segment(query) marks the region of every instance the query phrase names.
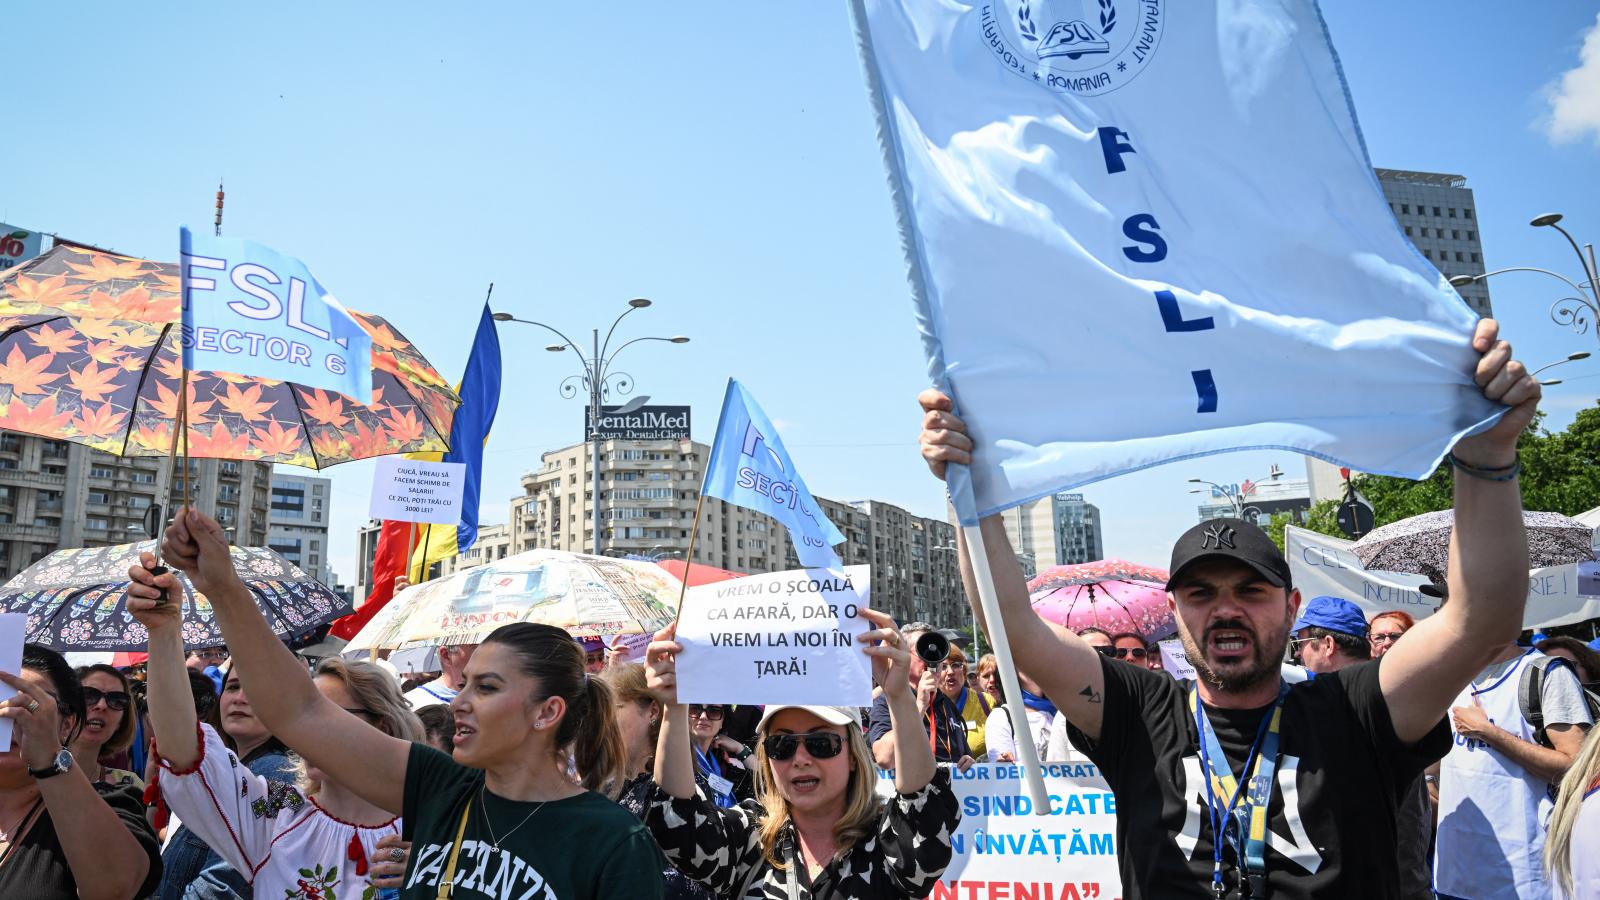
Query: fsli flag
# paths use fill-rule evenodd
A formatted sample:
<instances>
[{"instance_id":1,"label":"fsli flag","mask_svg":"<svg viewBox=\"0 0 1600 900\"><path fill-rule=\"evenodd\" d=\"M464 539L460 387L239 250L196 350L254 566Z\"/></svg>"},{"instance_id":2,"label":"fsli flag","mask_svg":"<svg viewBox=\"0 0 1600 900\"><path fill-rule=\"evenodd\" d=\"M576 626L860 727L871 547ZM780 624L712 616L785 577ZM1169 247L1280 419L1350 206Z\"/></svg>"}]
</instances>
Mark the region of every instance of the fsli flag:
<instances>
[{"instance_id":1,"label":"fsli flag","mask_svg":"<svg viewBox=\"0 0 1600 900\"><path fill-rule=\"evenodd\" d=\"M1432 470L1455 440L1501 413L1472 383L1474 314L1401 233L1376 181L1334 49L1313 0L984 0L851 0L861 53L880 128L933 383L950 390L977 443L974 465L951 484L962 523L1043 495L1173 460L1238 449L1290 449L1366 471L1417 478Z\"/></svg>"},{"instance_id":2,"label":"fsli flag","mask_svg":"<svg viewBox=\"0 0 1600 900\"><path fill-rule=\"evenodd\" d=\"M832 547L844 541L844 536L824 514L801 479L776 430L746 389L737 381L730 378L701 492L772 517L787 526L801 565L808 568L836 568L842 564Z\"/></svg>"},{"instance_id":3,"label":"fsli flag","mask_svg":"<svg viewBox=\"0 0 1600 900\"><path fill-rule=\"evenodd\" d=\"M198 235L181 228L182 345L186 370L214 371L281 381L345 394L364 404L371 404L371 337L340 303L318 283L303 263L255 242Z\"/></svg>"}]
</instances>

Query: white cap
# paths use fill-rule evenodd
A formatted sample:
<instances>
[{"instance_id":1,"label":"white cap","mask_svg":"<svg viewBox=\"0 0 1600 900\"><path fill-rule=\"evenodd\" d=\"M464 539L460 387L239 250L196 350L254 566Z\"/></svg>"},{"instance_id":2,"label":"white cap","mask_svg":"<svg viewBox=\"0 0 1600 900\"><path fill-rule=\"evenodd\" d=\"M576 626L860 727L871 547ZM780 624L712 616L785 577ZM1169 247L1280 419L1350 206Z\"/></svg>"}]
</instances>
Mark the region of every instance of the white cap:
<instances>
[{"instance_id":1,"label":"white cap","mask_svg":"<svg viewBox=\"0 0 1600 900\"><path fill-rule=\"evenodd\" d=\"M790 704L790 705L767 705L757 727L757 734L764 732L769 721L780 712L793 709L803 710L832 725L843 726L860 723L859 715L853 710L841 707Z\"/></svg>"}]
</instances>

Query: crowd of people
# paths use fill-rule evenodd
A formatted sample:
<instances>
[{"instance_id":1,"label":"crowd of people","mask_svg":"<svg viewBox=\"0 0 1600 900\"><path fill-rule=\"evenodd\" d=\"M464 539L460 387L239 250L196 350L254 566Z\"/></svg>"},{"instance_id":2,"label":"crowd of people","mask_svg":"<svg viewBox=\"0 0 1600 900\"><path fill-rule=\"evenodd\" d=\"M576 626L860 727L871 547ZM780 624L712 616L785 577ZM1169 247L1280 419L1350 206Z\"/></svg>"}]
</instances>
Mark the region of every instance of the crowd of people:
<instances>
[{"instance_id":1,"label":"crowd of people","mask_svg":"<svg viewBox=\"0 0 1600 900\"><path fill-rule=\"evenodd\" d=\"M1137 633L1071 632L1038 618L999 519L981 524L1021 690L1008 696L993 655L971 660L958 641L936 660L912 651L935 626L864 610L872 625L858 640L876 685L871 707L679 703L675 625L653 636L642 661L544 624L503 625L477 644L441 648L437 674L403 680L390 664L331 658L309 667L275 636L234 570L222 528L202 514L184 509L163 536L163 557L210 599L227 646L185 651L178 582L148 554L130 572L128 610L149 632L148 660L136 677L108 665L74 670L56 652L29 644L0 713L13 726L14 750L0 756L0 897L327 900L342 898L907 898L928 896L951 865L962 810L952 774L980 762L1013 763L1024 739L1047 761L1091 761L1116 795L1116 850L1124 898L1213 897L1600 897L1600 739L1593 730L1600 653L1570 637L1521 634L1527 552L1517 482L1516 437L1532 418L1539 391L1488 324L1478 335L1479 385L1512 408L1498 425L1454 448L1456 526L1447 580L1430 588L1440 605L1421 622L1400 611L1368 617L1347 597L1300 598L1283 555L1260 528L1235 519L1194 526L1173 545L1167 588L1189 673L1165 670L1162 649ZM968 459L973 443L946 396L924 394L923 455L936 475ZM1013 731L1012 705L1022 705L1028 734Z\"/></svg>"}]
</instances>

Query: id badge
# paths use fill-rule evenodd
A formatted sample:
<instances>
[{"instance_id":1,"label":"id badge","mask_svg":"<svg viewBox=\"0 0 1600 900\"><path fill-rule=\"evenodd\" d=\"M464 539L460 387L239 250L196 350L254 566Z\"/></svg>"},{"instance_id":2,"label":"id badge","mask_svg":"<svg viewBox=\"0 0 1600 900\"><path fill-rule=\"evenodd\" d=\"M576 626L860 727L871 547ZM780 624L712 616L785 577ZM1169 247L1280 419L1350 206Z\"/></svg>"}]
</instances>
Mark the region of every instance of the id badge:
<instances>
[{"instance_id":1,"label":"id badge","mask_svg":"<svg viewBox=\"0 0 1600 900\"><path fill-rule=\"evenodd\" d=\"M706 774L707 783L715 794L723 796L732 796L734 786L731 781L716 774Z\"/></svg>"}]
</instances>

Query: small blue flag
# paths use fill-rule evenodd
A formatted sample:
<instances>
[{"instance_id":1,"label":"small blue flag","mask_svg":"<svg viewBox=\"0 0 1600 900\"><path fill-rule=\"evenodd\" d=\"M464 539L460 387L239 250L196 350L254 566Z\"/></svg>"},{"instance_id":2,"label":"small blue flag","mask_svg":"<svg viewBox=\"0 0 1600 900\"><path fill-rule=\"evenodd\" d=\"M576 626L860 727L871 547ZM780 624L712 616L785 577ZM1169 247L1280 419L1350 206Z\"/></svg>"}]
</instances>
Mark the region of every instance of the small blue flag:
<instances>
[{"instance_id":1,"label":"small blue flag","mask_svg":"<svg viewBox=\"0 0 1600 900\"><path fill-rule=\"evenodd\" d=\"M786 452L776 430L746 389L737 381L730 378L702 490L706 494L773 517L788 527L800 564L808 568L836 568L842 564L832 546L844 541L844 536L821 511Z\"/></svg>"},{"instance_id":2,"label":"small blue flag","mask_svg":"<svg viewBox=\"0 0 1600 900\"><path fill-rule=\"evenodd\" d=\"M371 404L371 336L316 280L302 262L251 241L196 235L181 227L182 343L185 369L263 378L338 392L365 404Z\"/></svg>"}]
</instances>

